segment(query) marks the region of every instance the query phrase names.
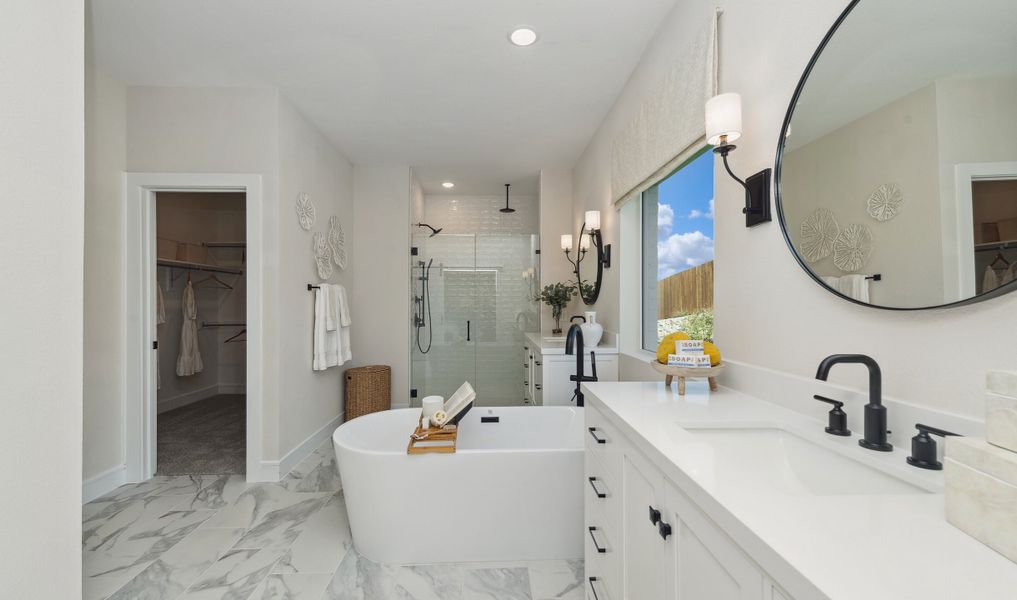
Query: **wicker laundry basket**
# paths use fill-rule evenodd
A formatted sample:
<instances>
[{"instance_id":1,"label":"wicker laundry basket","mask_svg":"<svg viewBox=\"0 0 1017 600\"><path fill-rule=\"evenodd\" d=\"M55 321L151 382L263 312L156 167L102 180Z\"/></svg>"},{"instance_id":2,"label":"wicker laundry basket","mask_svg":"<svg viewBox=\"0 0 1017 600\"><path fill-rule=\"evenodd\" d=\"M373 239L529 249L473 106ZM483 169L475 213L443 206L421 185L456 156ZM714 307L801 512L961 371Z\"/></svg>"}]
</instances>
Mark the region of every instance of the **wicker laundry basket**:
<instances>
[{"instance_id":1,"label":"wicker laundry basket","mask_svg":"<svg viewBox=\"0 0 1017 600\"><path fill-rule=\"evenodd\" d=\"M391 408L391 367L384 365L373 365L362 367L351 368L345 371L346 382L345 389L345 420L348 421L359 416L389 409Z\"/></svg>"}]
</instances>

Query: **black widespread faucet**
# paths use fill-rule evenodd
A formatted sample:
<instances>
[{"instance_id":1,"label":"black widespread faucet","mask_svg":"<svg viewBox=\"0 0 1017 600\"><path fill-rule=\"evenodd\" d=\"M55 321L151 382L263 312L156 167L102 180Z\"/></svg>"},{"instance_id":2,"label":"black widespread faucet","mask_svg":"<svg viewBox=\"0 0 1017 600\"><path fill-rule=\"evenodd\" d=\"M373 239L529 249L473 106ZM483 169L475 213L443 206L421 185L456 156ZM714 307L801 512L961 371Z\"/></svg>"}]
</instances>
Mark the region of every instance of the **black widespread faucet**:
<instances>
[{"instance_id":1,"label":"black widespread faucet","mask_svg":"<svg viewBox=\"0 0 1017 600\"><path fill-rule=\"evenodd\" d=\"M887 440L887 412L881 401L881 371L876 361L869 356L858 354L834 354L823 359L817 370L816 376L818 380L826 381L830 370L833 365L843 363L853 363L866 365L869 372L869 402L864 408L864 437L859 440L859 445L868 449L887 452L892 451L892 445Z\"/></svg>"},{"instance_id":2,"label":"black widespread faucet","mask_svg":"<svg viewBox=\"0 0 1017 600\"><path fill-rule=\"evenodd\" d=\"M581 390L581 383L598 381L594 352L590 351L591 359L592 376L584 376L584 340L580 325L573 322L568 331L566 338L565 353L569 355L576 354L576 374L570 376L570 381L576 382L574 397L576 401L576 406L580 407L584 406L584 395ZM585 318L581 316L573 316L569 322L581 319L585 322Z\"/></svg>"}]
</instances>

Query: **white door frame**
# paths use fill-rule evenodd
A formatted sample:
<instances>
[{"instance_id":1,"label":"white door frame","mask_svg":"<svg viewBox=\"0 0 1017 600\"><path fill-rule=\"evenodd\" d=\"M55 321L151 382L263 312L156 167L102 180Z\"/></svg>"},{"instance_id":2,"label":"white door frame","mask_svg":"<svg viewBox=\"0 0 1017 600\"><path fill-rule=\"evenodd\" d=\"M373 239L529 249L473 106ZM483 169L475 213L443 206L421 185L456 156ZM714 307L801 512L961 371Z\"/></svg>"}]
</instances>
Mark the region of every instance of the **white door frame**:
<instances>
[{"instance_id":1,"label":"white door frame","mask_svg":"<svg viewBox=\"0 0 1017 600\"><path fill-rule=\"evenodd\" d=\"M246 194L246 325L247 329L246 374L246 463L248 480L253 482L261 471L262 448L263 358L263 321L264 269L262 236L263 226L263 203L261 175L248 174L126 173L124 177L124 260L123 264L125 321L124 326L124 348L125 386L122 433L127 482L139 482L153 477L156 467L156 425L157 409L156 354L152 343L157 339L155 322L156 242L155 198L158 191L242 192Z\"/></svg>"},{"instance_id":2,"label":"white door frame","mask_svg":"<svg viewBox=\"0 0 1017 600\"><path fill-rule=\"evenodd\" d=\"M1017 162L994 162L992 163L964 163L955 165L956 230L955 228L956 249L957 297L946 299L950 301L962 300L975 295L977 276L974 263L973 194L972 184L977 181L1009 180L1017 179ZM951 250L947 241L952 237L944 226L944 254ZM949 261L944 261L944 265L949 265Z\"/></svg>"}]
</instances>

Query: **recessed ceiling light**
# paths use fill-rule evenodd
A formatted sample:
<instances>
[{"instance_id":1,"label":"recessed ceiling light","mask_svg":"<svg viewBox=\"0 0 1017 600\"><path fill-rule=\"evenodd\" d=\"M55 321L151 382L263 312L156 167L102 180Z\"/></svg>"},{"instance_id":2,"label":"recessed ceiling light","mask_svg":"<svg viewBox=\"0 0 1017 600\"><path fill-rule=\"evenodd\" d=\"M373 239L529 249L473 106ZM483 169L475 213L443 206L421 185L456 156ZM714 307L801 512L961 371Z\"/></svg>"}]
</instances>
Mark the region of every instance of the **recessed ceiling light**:
<instances>
[{"instance_id":1,"label":"recessed ceiling light","mask_svg":"<svg viewBox=\"0 0 1017 600\"><path fill-rule=\"evenodd\" d=\"M455 187L454 183L450 181L446 181L441 184L443 188L447 189L451 189Z\"/></svg>"},{"instance_id":2,"label":"recessed ceiling light","mask_svg":"<svg viewBox=\"0 0 1017 600\"><path fill-rule=\"evenodd\" d=\"M529 46L536 42L537 38L537 33L532 29L525 27L521 27L512 31L509 37L512 43L518 46Z\"/></svg>"}]
</instances>

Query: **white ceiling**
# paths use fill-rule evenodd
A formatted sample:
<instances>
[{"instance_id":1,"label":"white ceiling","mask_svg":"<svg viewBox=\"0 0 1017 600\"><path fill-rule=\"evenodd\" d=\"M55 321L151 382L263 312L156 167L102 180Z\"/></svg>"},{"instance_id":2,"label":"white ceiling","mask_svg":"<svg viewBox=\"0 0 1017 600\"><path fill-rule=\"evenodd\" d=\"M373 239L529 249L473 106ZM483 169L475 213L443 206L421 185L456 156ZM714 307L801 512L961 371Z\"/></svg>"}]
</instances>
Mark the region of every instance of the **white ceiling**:
<instances>
[{"instance_id":1,"label":"white ceiling","mask_svg":"<svg viewBox=\"0 0 1017 600\"><path fill-rule=\"evenodd\" d=\"M143 0L93 0L93 20L96 59L128 85L193 86L269 86L278 87L355 164L411 164L428 193L441 192L440 181L457 181L456 194L498 194L505 182L518 184L520 193L534 193L540 168L568 168L574 164L618 95L659 23L676 0ZM521 24L534 28L541 38L532 47L518 48L506 41L510 31Z\"/></svg>"}]
</instances>

